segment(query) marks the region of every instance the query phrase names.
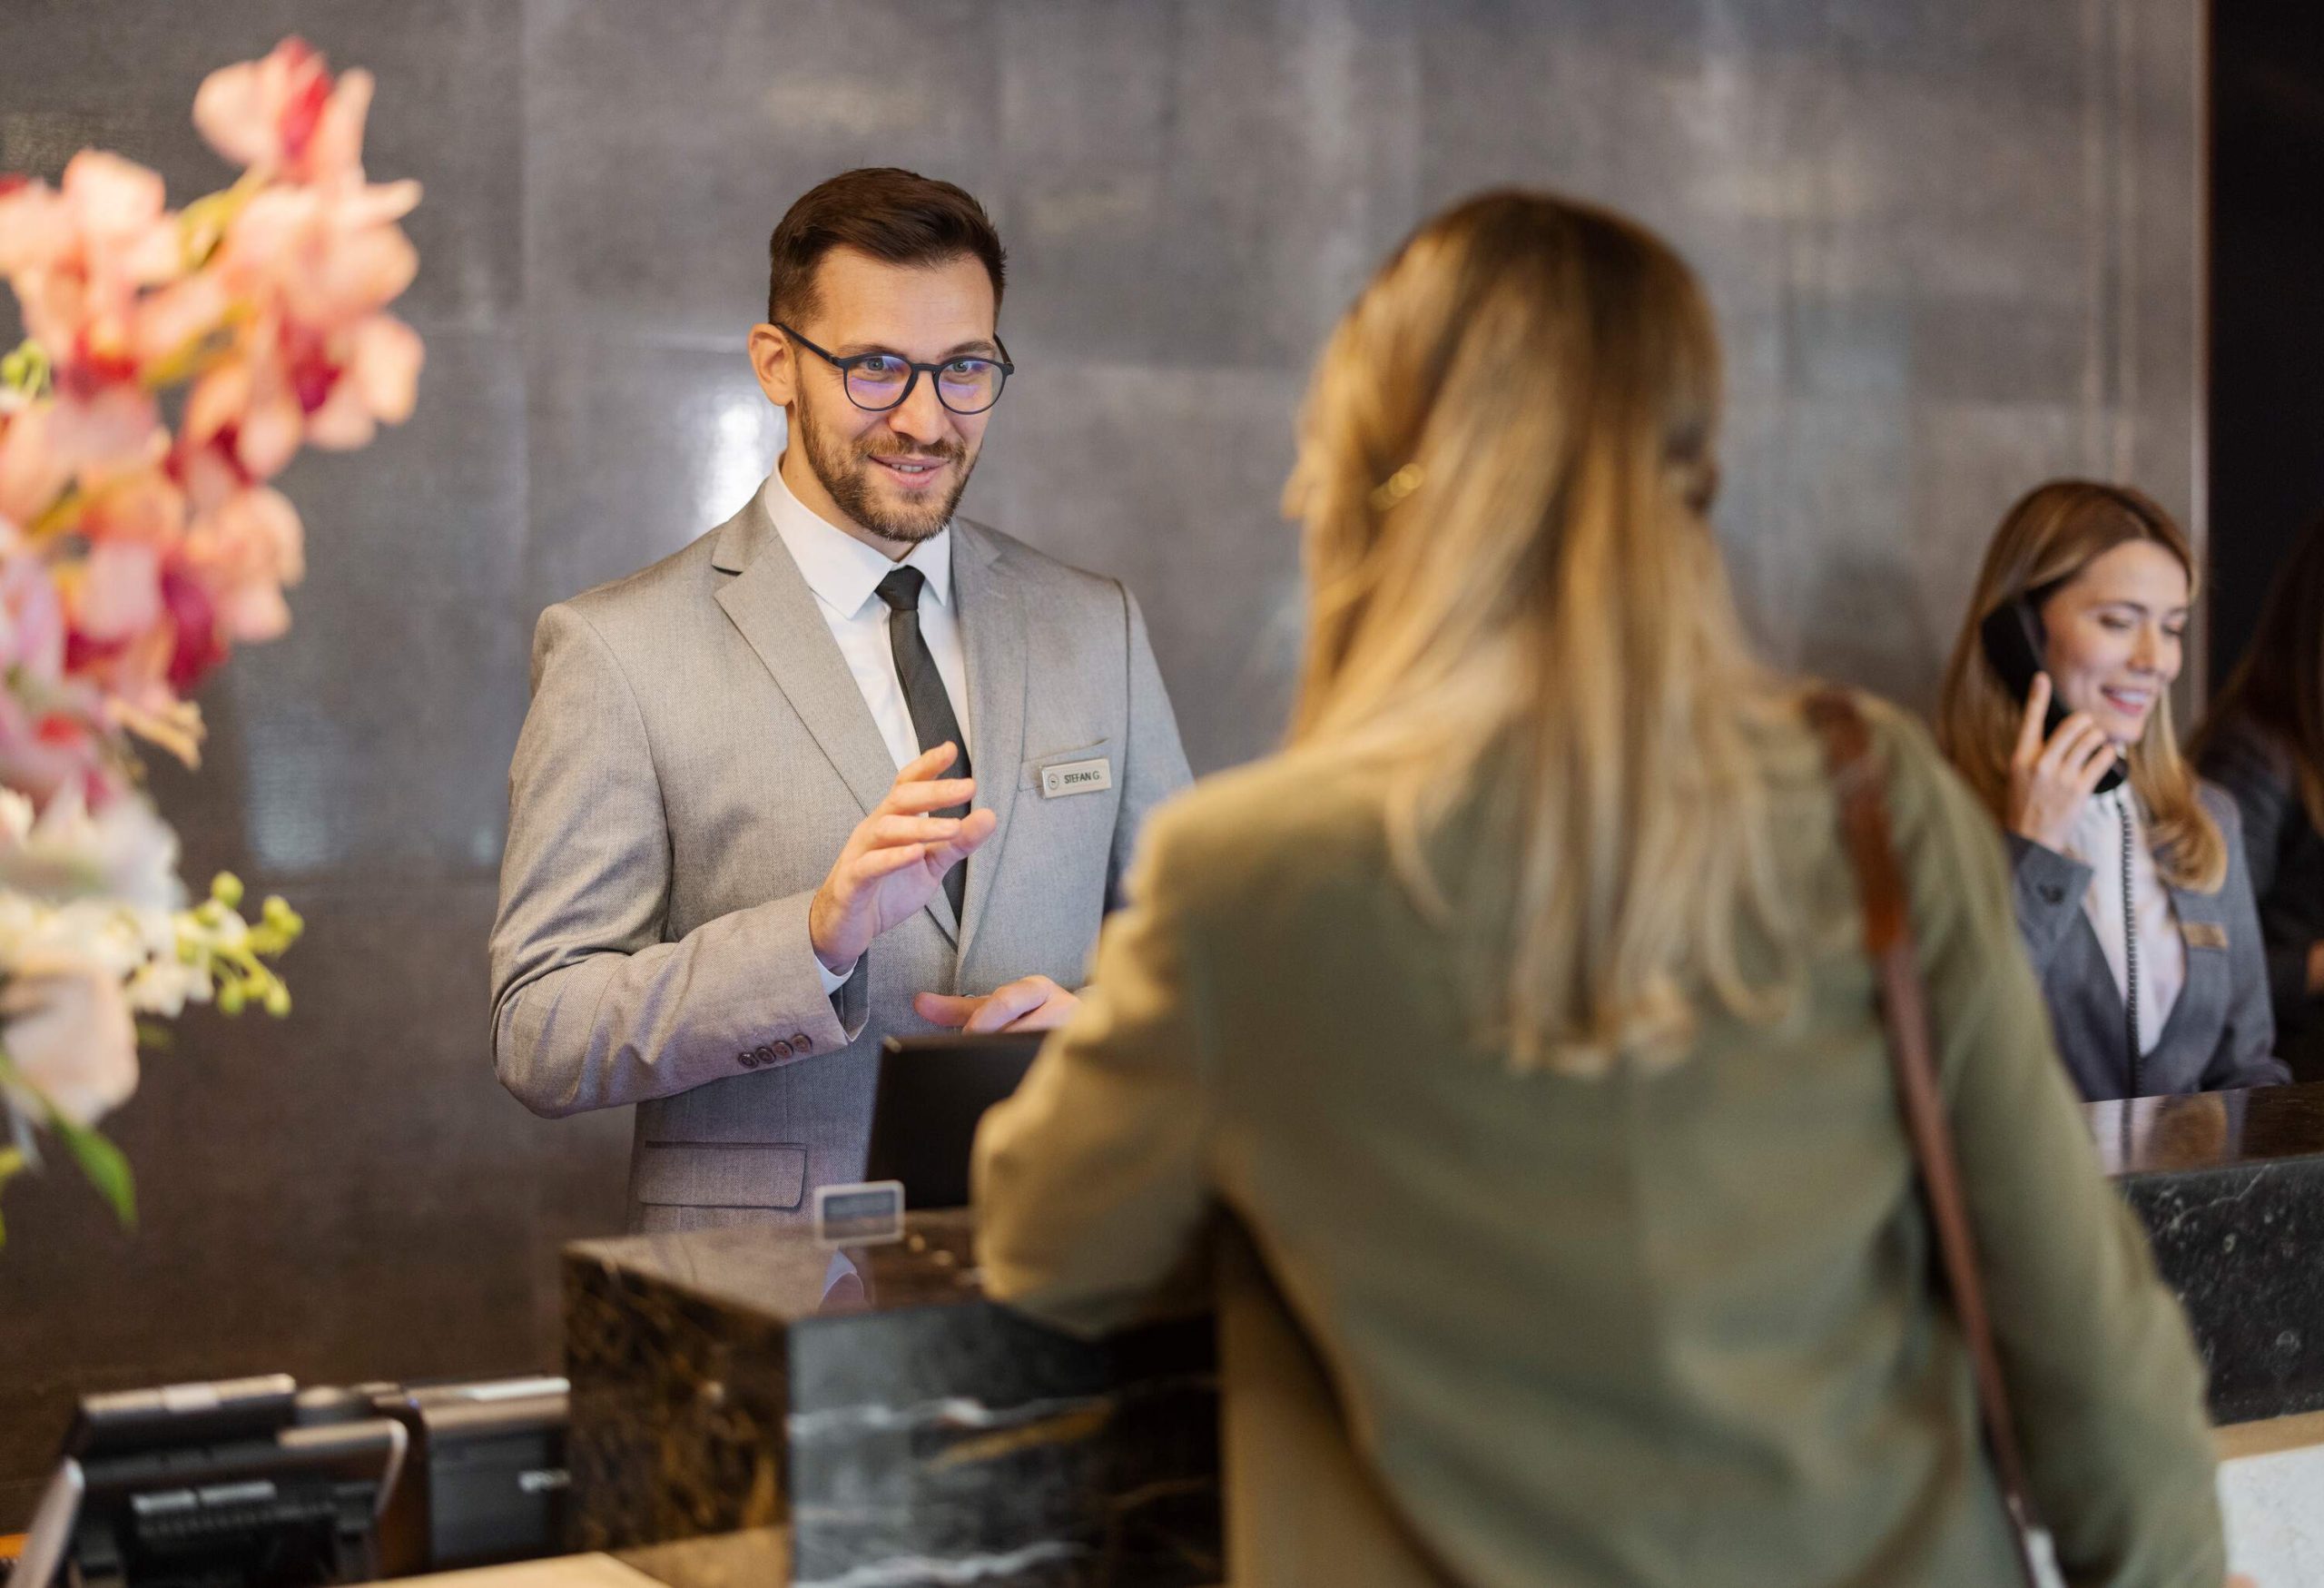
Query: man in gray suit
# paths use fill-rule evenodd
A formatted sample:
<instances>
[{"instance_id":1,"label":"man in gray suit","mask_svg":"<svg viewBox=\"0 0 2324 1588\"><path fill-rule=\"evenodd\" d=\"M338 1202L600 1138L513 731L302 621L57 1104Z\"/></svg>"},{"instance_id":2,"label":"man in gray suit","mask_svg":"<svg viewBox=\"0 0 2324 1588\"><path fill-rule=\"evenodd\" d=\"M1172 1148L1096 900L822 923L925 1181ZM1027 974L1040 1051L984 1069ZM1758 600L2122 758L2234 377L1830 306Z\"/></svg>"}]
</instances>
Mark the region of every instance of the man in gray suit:
<instances>
[{"instance_id":1,"label":"man in gray suit","mask_svg":"<svg viewBox=\"0 0 2324 1588\"><path fill-rule=\"evenodd\" d=\"M772 235L769 317L749 338L760 385L786 413L788 445L775 472L743 510L668 559L545 611L534 638L534 697L511 769L511 817L491 952L495 1065L505 1086L544 1116L637 1104L629 1198L633 1228L803 1219L815 1186L861 1178L881 1041L892 1032L1050 1025L1063 1021L1146 814L1189 775L1137 605L1118 583L1073 569L954 512L1010 368L998 333L1003 251L981 206L959 188L896 170L864 170L832 178L796 202Z\"/></svg>"}]
</instances>

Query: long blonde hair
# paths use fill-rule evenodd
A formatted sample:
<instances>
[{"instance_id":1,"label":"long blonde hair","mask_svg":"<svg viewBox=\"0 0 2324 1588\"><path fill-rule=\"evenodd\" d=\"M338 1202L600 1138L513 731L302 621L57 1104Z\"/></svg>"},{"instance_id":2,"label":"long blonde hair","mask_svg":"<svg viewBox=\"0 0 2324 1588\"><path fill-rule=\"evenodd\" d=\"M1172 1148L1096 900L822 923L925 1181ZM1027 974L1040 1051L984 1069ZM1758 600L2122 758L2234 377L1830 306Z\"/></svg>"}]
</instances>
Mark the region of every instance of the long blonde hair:
<instances>
[{"instance_id":1,"label":"long blonde hair","mask_svg":"<svg viewBox=\"0 0 2324 1588\"><path fill-rule=\"evenodd\" d=\"M1945 675L1936 725L1940 747L1999 822L2007 820L2011 763L2025 703L2002 679L1984 653L1979 628L1987 616L2013 599L2042 600L2111 549L2137 540L2159 545L2184 569L2192 599L2199 577L2191 549L2176 522L2153 499L2129 487L2077 479L2056 479L2034 488L2008 510L1993 538ZM2223 835L2199 799L2197 777L2179 749L2168 692L2159 695L2140 740L2128 748L2129 783L2147 813L2159 872L2176 885L2213 893L2223 882L2229 862Z\"/></svg>"},{"instance_id":2,"label":"long blonde hair","mask_svg":"<svg viewBox=\"0 0 2324 1588\"><path fill-rule=\"evenodd\" d=\"M1423 225L1380 271L1334 332L1312 384L1287 503L1303 519L1313 607L1290 742L1386 770L1388 836L1400 870L1423 903L1446 908L1423 849L1492 751L1512 749L1523 774L1514 944L1503 1002L1483 1022L1515 1066L1597 1074L1620 1053L1648 1064L1677 1058L1695 1028L1690 986L1706 983L1731 1011L1774 1013L1781 990L1751 985L1738 965L1737 920L1745 908L1777 922L1762 782L1745 719L1779 692L1749 655L1705 516L1714 488L1720 361L1711 313L1690 271L1663 242L1622 216L1547 194L1503 191L1471 199Z\"/></svg>"}]
</instances>

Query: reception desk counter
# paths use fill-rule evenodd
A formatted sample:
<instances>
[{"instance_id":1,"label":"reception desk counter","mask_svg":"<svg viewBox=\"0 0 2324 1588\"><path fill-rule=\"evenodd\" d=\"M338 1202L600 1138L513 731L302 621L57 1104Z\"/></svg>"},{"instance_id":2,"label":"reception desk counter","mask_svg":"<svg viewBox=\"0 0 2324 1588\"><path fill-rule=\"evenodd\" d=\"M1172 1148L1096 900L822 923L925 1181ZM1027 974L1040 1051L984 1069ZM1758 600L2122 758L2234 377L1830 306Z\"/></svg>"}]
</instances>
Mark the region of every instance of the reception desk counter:
<instances>
[{"instance_id":1,"label":"reception desk counter","mask_svg":"<svg viewBox=\"0 0 2324 1588\"><path fill-rule=\"evenodd\" d=\"M566 1279L571 1415L568 1453L579 1548L610 1551L731 1530L788 1526L793 1583L1182 1585L1219 1581L1216 1390L1209 1319L1195 1316L1091 1344L1055 1334L984 1300L975 1284L966 1213L915 1215L905 1240L832 1253L799 1232L743 1228L580 1243L567 1248Z\"/></svg>"},{"instance_id":2,"label":"reception desk counter","mask_svg":"<svg viewBox=\"0 0 2324 1588\"><path fill-rule=\"evenodd\" d=\"M2324 1083L2091 1105L2087 1112L2102 1162L2148 1230L2161 1274L2184 1304L2211 1374L2211 1405L2216 1423L2239 1424L2324 1409Z\"/></svg>"},{"instance_id":3,"label":"reception desk counter","mask_svg":"<svg viewBox=\"0 0 2324 1588\"><path fill-rule=\"evenodd\" d=\"M615 1551L740 1530L787 1531L793 1583L861 1585L943 1583L1180 1588L1220 1580L1216 1380L1208 1319L1183 1317L1094 1345L1056 1335L984 1300L976 1285L967 1214L916 1214L903 1241L832 1253L799 1232L743 1228L578 1243L566 1254L572 1471L579 1548ZM2240 1425L2324 1407L2324 1085L2093 1106L2090 1124L2108 1169L2150 1231L2162 1272L2186 1307L2211 1373L2214 1419Z\"/></svg>"}]
</instances>

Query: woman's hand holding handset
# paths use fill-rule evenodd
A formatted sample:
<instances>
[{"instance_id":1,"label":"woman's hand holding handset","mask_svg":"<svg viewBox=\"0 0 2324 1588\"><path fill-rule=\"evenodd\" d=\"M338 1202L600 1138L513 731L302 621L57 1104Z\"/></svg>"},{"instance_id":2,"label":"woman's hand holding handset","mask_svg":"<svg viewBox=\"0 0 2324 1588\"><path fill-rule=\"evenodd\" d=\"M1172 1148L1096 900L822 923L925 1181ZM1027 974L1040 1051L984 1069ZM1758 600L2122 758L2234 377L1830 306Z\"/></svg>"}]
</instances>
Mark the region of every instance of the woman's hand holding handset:
<instances>
[{"instance_id":1,"label":"woman's hand holding handset","mask_svg":"<svg viewBox=\"0 0 2324 1588\"><path fill-rule=\"evenodd\" d=\"M2078 711L2067 716L2044 742L2043 725L2052 697L2053 683L2046 673L2037 675L2029 692L2010 769L2009 830L2054 851L2063 851L2085 801L2117 757L2118 750L2090 715Z\"/></svg>"}]
</instances>

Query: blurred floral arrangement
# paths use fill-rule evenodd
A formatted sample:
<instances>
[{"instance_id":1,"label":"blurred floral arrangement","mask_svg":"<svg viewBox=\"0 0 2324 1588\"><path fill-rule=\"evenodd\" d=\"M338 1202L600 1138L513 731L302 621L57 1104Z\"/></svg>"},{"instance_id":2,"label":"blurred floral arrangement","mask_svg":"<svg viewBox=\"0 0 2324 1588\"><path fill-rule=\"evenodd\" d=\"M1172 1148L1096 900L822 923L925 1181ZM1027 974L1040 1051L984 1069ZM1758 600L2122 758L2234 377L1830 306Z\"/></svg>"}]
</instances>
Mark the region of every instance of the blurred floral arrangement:
<instances>
[{"instance_id":1,"label":"blurred floral arrangement","mask_svg":"<svg viewBox=\"0 0 2324 1588\"><path fill-rule=\"evenodd\" d=\"M0 1182L40 1165L44 1139L59 1141L127 1223L135 1209L130 1166L96 1124L136 1089L139 1041L158 1041L190 1001L287 1013L290 996L271 964L300 933L300 917L278 897L246 919L240 883L222 874L192 907L177 874L178 840L142 787L141 745L198 765L203 723L192 695L236 646L275 638L290 623L283 592L302 576L302 522L271 482L303 446L353 449L411 412L424 350L415 331L383 311L414 279L418 254L397 223L419 201L418 183L369 182L360 151L374 83L360 70L332 76L321 56L293 38L262 59L213 72L195 95L193 124L242 175L230 186L172 212L159 174L109 153L86 149L70 160L58 186L0 173L0 270L20 306L26 340L0 361Z\"/></svg>"}]
</instances>

